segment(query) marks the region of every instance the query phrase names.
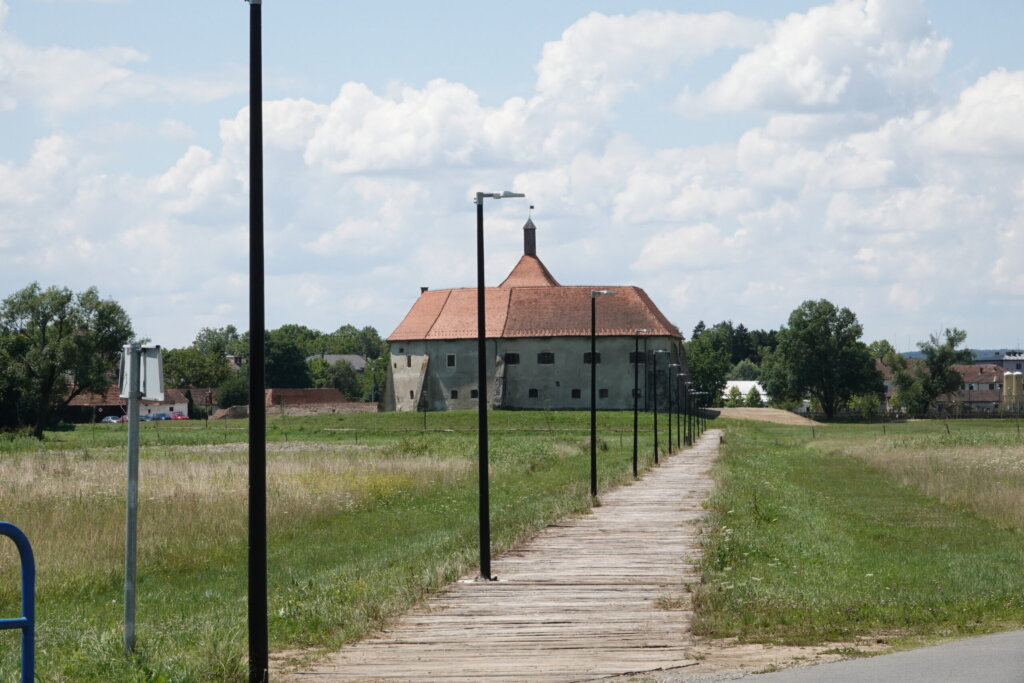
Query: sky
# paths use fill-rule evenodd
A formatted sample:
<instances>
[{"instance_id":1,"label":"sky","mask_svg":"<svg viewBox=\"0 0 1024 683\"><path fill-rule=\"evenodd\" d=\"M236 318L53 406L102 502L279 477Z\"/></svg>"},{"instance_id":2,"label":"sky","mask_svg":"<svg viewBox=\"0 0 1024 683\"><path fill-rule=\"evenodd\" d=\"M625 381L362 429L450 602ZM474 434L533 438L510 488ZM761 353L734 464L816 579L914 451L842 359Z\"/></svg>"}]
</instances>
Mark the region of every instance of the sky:
<instances>
[{"instance_id":1,"label":"sky","mask_svg":"<svg viewBox=\"0 0 1024 683\"><path fill-rule=\"evenodd\" d=\"M972 348L1020 347L1024 275L1024 57L1018 43L1024 3L908 0L622 2L608 0L541 2L263 0L266 325L299 324L329 332L346 323L391 334L424 287L475 287L475 193L513 190L528 197L485 202L487 284L498 285L522 254L522 225L529 216L537 226L538 255L562 285L641 286L687 338L699 320L775 330L803 300L825 298L858 314L866 342L885 338L903 351L950 326L966 330ZM0 0L0 298L35 282L81 291L93 285L127 309L137 334L165 347L188 346L202 327L248 326L248 5L240 0Z\"/></svg>"}]
</instances>

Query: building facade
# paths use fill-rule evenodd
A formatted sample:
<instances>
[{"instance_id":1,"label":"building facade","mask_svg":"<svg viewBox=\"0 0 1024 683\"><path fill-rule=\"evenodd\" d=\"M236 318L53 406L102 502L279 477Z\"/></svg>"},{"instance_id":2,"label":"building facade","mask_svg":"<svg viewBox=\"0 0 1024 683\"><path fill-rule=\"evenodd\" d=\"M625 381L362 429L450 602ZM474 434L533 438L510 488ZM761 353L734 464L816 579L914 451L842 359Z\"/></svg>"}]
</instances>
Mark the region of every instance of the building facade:
<instances>
[{"instance_id":1,"label":"building facade","mask_svg":"<svg viewBox=\"0 0 1024 683\"><path fill-rule=\"evenodd\" d=\"M535 225L529 219L524 227L524 254L503 283L485 290L487 369L486 399L492 408L557 410L590 408L591 299L595 290L611 290L614 294L596 296L597 408L604 410L633 408L634 366L638 369L640 406L649 406L656 390L661 393L659 407L667 405L669 381L675 391L678 372L686 370L680 331L668 321L642 289L631 286L564 286L559 284L536 255ZM410 311L388 339L392 357L381 409L398 411L468 409L478 406L477 289L473 288L430 290L424 288Z\"/></svg>"}]
</instances>

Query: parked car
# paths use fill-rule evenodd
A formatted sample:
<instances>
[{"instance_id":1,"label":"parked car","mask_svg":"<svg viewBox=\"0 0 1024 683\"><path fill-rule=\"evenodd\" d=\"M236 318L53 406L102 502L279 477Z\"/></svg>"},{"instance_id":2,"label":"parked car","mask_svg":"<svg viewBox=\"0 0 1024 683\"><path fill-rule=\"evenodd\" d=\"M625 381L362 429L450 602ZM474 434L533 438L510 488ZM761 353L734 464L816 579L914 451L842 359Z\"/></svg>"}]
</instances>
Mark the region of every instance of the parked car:
<instances>
[{"instance_id":1,"label":"parked car","mask_svg":"<svg viewBox=\"0 0 1024 683\"><path fill-rule=\"evenodd\" d=\"M149 416L149 419L154 421L159 420L170 420L173 418L166 413L157 413Z\"/></svg>"},{"instance_id":2,"label":"parked car","mask_svg":"<svg viewBox=\"0 0 1024 683\"><path fill-rule=\"evenodd\" d=\"M171 414L171 420L186 420L190 419L188 415L184 413L180 412L176 412Z\"/></svg>"},{"instance_id":3,"label":"parked car","mask_svg":"<svg viewBox=\"0 0 1024 683\"><path fill-rule=\"evenodd\" d=\"M118 417L117 421L120 423L125 423L129 421L128 417L127 415L123 415L119 417Z\"/></svg>"},{"instance_id":4,"label":"parked car","mask_svg":"<svg viewBox=\"0 0 1024 683\"><path fill-rule=\"evenodd\" d=\"M141 422L147 421L151 421L155 418L151 415L141 415L139 418L140 423Z\"/></svg>"},{"instance_id":5,"label":"parked car","mask_svg":"<svg viewBox=\"0 0 1024 683\"><path fill-rule=\"evenodd\" d=\"M110 415L102 418L101 423L117 423L121 422L120 416Z\"/></svg>"}]
</instances>

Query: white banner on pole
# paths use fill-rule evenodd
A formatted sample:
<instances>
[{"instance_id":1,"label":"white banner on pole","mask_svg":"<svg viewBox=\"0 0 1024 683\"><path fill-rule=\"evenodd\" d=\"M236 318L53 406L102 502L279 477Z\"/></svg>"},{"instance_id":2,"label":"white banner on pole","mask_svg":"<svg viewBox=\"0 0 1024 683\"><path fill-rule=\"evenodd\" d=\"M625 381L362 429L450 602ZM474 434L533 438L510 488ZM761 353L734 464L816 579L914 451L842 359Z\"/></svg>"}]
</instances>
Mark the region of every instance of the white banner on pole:
<instances>
[{"instance_id":1,"label":"white banner on pole","mask_svg":"<svg viewBox=\"0 0 1024 683\"><path fill-rule=\"evenodd\" d=\"M141 347L140 368L140 389L142 393L141 400L149 400L161 401L165 398L161 346ZM130 366L127 360L131 350L130 345L124 345L121 357L119 377L120 393L120 398L129 398L129 389L131 385Z\"/></svg>"}]
</instances>

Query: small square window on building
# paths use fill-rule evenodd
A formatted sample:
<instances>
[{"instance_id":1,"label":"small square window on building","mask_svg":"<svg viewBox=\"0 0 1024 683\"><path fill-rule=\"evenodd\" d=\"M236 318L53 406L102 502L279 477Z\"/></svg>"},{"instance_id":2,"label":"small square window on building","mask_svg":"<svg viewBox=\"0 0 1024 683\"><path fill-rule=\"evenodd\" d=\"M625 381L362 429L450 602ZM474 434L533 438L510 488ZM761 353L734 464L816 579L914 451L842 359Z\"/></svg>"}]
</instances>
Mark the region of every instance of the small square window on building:
<instances>
[{"instance_id":1,"label":"small square window on building","mask_svg":"<svg viewBox=\"0 0 1024 683\"><path fill-rule=\"evenodd\" d=\"M411 390L409 392L409 397L410 399L414 399L414 392L415 391Z\"/></svg>"},{"instance_id":2,"label":"small square window on building","mask_svg":"<svg viewBox=\"0 0 1024 683\"><path fill-rule=\"evenodd\" d=\"M629 364L645 364L646 356L644 352L629 352Z\"/></svg>"},{"instance_id":3,"label":"small square window on building","mask_svg":"<svg viewBox=\"0 0 1024 683\"><path fill-rule=\"evenodd\" d=\"M447 354L447 367L456 367L456 354Z\"/></svg>"},{"instance_id":4,"label":"small square window on building","mask_svg":"<svg viewBox=\"0 0 1024 683\"><path fill-rule=\"evenodd\" d=\"M454 389L452 389L450 393L451 399L457 399L458 397L458 390Z\"/></svg>"},{"instance_id":5,"label":"small square window on building","mask_svg":"<svg viewBox=\"0 0 1024 683\"><path fill-rule=\"evenodd\" d=\"M581 398L581 390L579 389L572 389L571 392L571 396L573 399L577 399Z\"/></svg>"},{"instance_id":6,"label":"small square window on building","mask_svg":"<svg viewBox=\"0 0 1024 683\"><path fill-rule=\"evenodd\" d=\"M476 389L472 389L470 394L471 398L478 398L478 390Z\"/></svg>"},{"instance_id":7,"label":"small square window on building","mask_svg":"<svg viewBox=\"0 0 1024 683\"><path fill-rule=\"evenodd\" d=\"M601 398L608 398L609 394L609 393L608 389L604 388L598 390L598 397Z\"/></svg>"},{"instance_id":8,"label":"small square window on building","mask_svg":"<svg viewBox=\"0 0 1024 683\"><path fill-rule=\"evenodd\" d=\"M411 367L411 355L407 355L406 357L407 363L407 367Z\"/></svg>"},{"instance_id":9,"label":"small square window on building","mask_svg":"<svg viewBox=\"0 0 1024 683\"><path fill-rule=\"evenodd\" d=\"M589 351L584 354L584 361L583 359L584 364L590 364L592 361L592 355ZM596 362L601 364L601 355L598 351L596 354Z\"/></svg>"},{"instance_id":10,"label":"small square window on building","mask_svg":"<svg viewBox=\"0 0 1024 683\"><path fill-rule=\"evenodd\" d=\"M519 364L520 360L520 357L518 353L504 353L504 360L507 365Z\"/></svg>"},{"instance_id":11,"label":"small square window on building","mask_svg":"<svg viewBox=\"0 0 1024 683\"><path fill-rule=\"evenodd\" d=\"M528 391L528 394L530 398L537 398L539 397L539 393L538 389L534 388L530 388Z\"/></svg>"},{"instance_id":12,"label":"small square window on building","mask_svg":"<svg viewBox=\"0 0 1024 683\"><path fill-rule=\"evenodd\" d=\"M554 364L555 360L554 353L550 352L540 352L537 356L537 360L538 364Z\"/></svg>"}]
</instances>

